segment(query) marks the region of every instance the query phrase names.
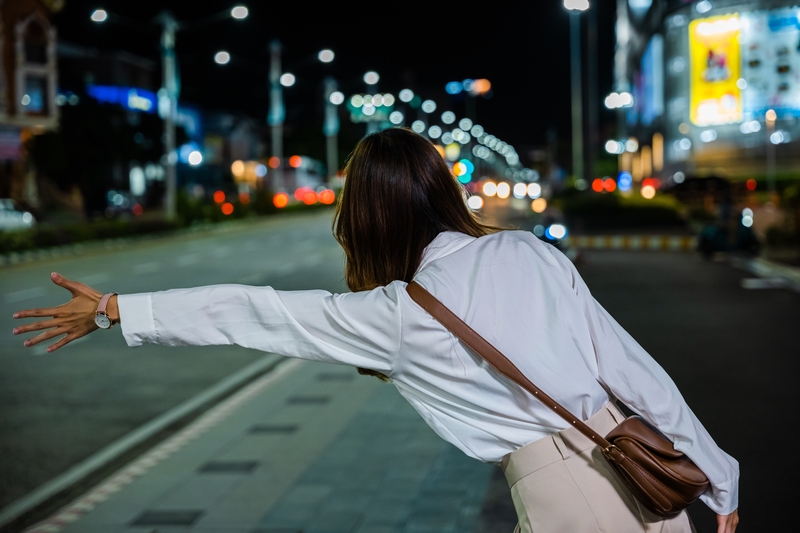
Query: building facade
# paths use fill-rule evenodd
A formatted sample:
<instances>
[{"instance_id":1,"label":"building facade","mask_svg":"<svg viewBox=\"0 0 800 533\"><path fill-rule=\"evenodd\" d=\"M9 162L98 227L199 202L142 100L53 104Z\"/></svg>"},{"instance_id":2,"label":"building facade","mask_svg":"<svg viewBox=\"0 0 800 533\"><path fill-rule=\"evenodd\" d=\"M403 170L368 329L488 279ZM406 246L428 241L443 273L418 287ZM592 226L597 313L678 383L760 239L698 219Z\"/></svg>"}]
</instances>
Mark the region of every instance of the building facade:
<instances>
[{"instance_id":1,"label":"building facade","mask_svg":"<svg viewBox=\"0 0 800 533\"><path fill-rule=\"evenodd\" d=\"M618 123L621 170L630 170L636 180L652 174L668 184L688 176L718 176L734 180L753 179L773 184L776 178L800 178L800 83L800 8L791 0L701 0L618 0L617 9L615 73L615 91L633 94L632 104L618 108Z\"/></svg>"}]
</instances>

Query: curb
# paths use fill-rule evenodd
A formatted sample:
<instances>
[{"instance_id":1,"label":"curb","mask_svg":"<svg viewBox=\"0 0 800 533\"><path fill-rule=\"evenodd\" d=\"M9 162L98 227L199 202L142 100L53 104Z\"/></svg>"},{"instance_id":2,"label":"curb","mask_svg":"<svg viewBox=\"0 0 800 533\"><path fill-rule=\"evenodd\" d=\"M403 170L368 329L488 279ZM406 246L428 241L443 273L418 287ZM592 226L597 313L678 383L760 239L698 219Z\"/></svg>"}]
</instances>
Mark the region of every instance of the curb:
<instances>
[{"instance_id":1,"label":"curb","mask_svg":"<svg viewBox=\"0 0 800 533\"><path fill-rule=\"evenodd\" d=\"M800 268L792 267L784 265L762 258L747 259L734 256L730 258L730 262L733 266L747 271L755 275L768 281L772 288L786 288L794 291L800 293Z\"/></svg>"},{"instance_id":2,"label":"curb","mask_svg":"<svg viewBox=\"0 0 800 533\"><path fill-rule=\"evenodd\" d=\"M226 402L225 398L256 380L274 374L276 370L280 370L288 359L277 356L266 355L254 362L143 425L135 429L21 498L0 509L0 529L67 489L73 486L147 440L155 436L173 424L196 416L198 411L211 404L211 411L207 410L205 414L219 408L219 401Z\"/></svg>"},{"instance_id":3,"label":"curb","mask_svg":"<svg viewBox=\"0 0 800 533\"><path fill-rule=\"evenodd\" d=\"M578 248L598 250L621 250L689 252L696 249L697 237L691 236L659 235L604 235L600 236L582 236L568 237L567 241L570 246L574 246Z\"/></svg>"}]
</instances>

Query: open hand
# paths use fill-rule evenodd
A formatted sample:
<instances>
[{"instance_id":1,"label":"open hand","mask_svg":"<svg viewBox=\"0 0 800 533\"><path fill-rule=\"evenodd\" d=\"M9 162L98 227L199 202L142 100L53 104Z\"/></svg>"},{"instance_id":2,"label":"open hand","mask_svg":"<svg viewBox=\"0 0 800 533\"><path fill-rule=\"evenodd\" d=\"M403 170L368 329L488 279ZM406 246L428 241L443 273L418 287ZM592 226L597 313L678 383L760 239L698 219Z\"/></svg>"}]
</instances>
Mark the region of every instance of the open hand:
<instances>
[{"instance_id":1,"label":"open hand","mask_svg":"<svg viewBox=\"0 0 800 533\"><path fill-rule=\"evenodd\" d=\"M14 318L43 317L52 317L52 318L17 327L13 331L14 335L35 331L44 331L37 336L24 342L25 347L33 346L41 342L63 335L61 339L47 348L47 352L52 352L75 340L99 329L94 320L98 304L102 296L100 292L82 283L68 280L59 274L54 272L50 275L53 283L71 292L72 296L70 301L56 307L25 310L14 313Z\"/></svg>"},{"instance_id":2,"label":"open hand","mask_svg":"<svg viewBox=\"0 0 800 533\"><path fill-rule=\"evenodd\" d=\"M738 509L727 515L717 515L717 519L718 527L717 533L734 533L739 522Z\"/></svg>"}]
</instances>

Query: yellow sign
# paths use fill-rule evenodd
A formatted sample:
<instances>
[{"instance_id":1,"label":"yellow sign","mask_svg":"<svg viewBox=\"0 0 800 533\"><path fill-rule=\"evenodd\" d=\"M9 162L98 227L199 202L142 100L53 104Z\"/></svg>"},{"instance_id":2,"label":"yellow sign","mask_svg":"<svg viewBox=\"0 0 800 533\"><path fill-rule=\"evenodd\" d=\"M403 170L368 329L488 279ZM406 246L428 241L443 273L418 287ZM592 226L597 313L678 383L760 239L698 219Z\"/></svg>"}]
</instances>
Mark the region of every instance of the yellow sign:
<instances>
[{"instance_id":1,"label":"yellow sign","mask_svg":"<svg viewBox=\"0 0 800 533\"><path fill-rule=\"evenodd\" d=\"M739 37L740 29L738 13L693 20L689 26L691 77L691 92L690 115L692 123L699 126L706 126L740 122L742 118L742 104L741 91L737 84L741 74Z\"/></svg>"}]
</instances>

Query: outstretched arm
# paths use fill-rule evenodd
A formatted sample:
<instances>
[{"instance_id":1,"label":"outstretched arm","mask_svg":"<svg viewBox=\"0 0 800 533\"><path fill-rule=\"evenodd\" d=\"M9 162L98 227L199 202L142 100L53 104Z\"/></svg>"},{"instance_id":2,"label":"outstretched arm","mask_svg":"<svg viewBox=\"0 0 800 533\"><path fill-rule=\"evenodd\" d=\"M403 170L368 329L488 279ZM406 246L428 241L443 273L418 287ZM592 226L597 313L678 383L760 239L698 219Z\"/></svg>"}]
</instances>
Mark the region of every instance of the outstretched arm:
<instances>
[{"instance_id":1,"label":"outstretched arm","mask_svg":"<svg viewBox=\"0 0 800 533\"><path fill-rule=\"evenodd\" d=\"M24 342L25 347L29 347L60 336L63 337L46 349L52 352L77 339L99 329L94 320L98 305L102 294L96 290L82 283L68 280L54 271L51 275L51 282L71 292L71 299L64 304L50 308L42 308L19 311L14 314L14 319L27 318L47 318L43 320L14 328L13 334L17 335L34 331L43 331L39 335ZM107 310L108 316L115 322L119 322L119 314L116 295L109 299Z\"/></svg>"},{"instance_id":2,"label":"outstretched arm","mask_svg":"<svg viewBox=\"0 0 800 533\"><path fill-rule=\"evenodd\" d=\"M170 346L236 345L298 358L350 365L375 370L390 376L400 343L402 319L398 293L405 285L395 282L385 287L354 293L334 294L324 291L277 291L272 288L237 285L217 285L150 293L122 295L115 299L109 317L120 319L125 340L131 347L146 343ZM20 311L15 317L53 317L47 320L15 328L15 334L44 330L40 336L27 342L26 346L60 335L67 335L51 348L56 349L97 329L94 318L101 295L98 291L54 274L53 282L71 291L73 297L68 303L54 308Z\"/></svg>"}]
</instances>

